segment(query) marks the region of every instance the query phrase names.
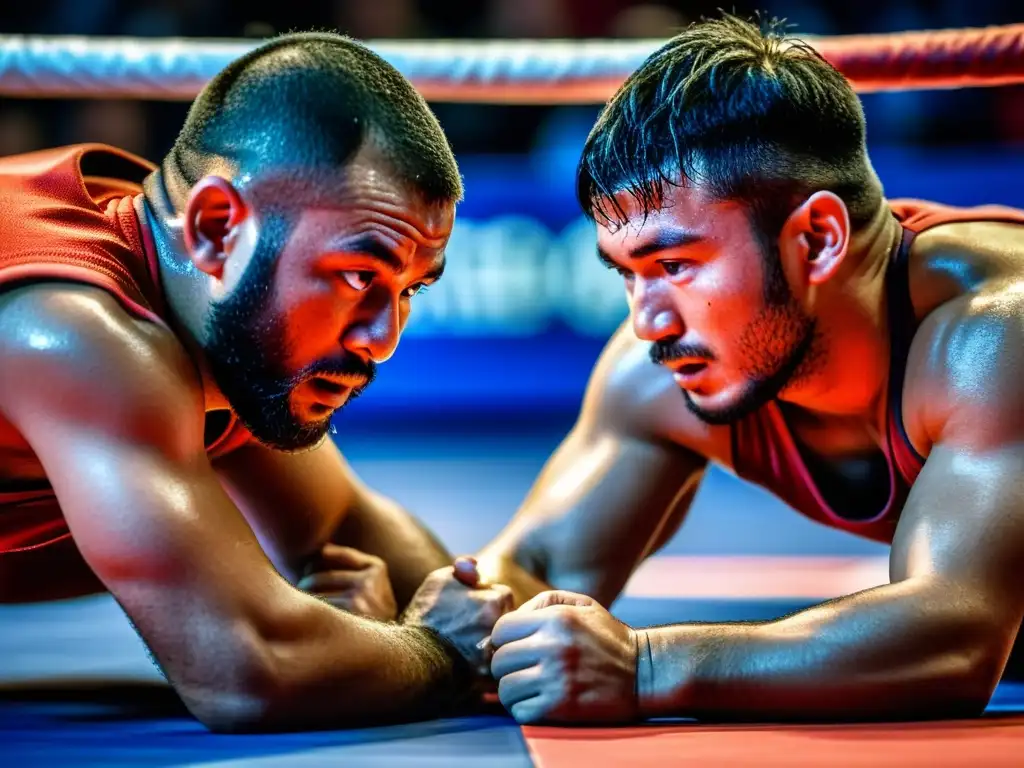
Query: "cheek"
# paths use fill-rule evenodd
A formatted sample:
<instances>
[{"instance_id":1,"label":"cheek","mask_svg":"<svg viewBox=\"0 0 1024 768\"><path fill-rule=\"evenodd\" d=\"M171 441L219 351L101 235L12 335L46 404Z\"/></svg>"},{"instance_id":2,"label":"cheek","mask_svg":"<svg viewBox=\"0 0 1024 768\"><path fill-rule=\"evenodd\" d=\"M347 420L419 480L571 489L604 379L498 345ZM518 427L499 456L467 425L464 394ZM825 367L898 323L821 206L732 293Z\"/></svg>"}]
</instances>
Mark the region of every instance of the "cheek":
<instances>
[{"instance_id":1,"label":"cheek","mask_svg":"<svg viewBox=\"0 0 1024 768\"><path fill-rule=\"evenodd\" d=\"M727 275L711 273L707 274L706 279L695 282L690 301L690 310L700 317L709 330L717 335L729 335L732 330L740 328L761 308L761 291Z\"/></svg>"},{"instance_id":2,"label":"cheek","mask_svg":"<svg viewBox=\"0 0 1024 768\"><path fill-rule=\"evenodd\" d=\"M763 309L763 296L760 286L741 280L709 275L712 279L698 282L688 297L684 314L688 324L700 337L722 359L733 357L738 353L738 348L745 331Z\"/></svg>"},{"instance_id":3,"label":"cheek","mask_svg":"<svg viewBox=\"0 0 1024 768\"><path fill-rule=\"evenodd\" d=\"M343 333L351 307L337 292L327 287L319 289L313 288L293 297L283 309L281 315L284 321L290 349L295 357L304 360L328 354L337 344Z\"/></svg>"}]
</instances>

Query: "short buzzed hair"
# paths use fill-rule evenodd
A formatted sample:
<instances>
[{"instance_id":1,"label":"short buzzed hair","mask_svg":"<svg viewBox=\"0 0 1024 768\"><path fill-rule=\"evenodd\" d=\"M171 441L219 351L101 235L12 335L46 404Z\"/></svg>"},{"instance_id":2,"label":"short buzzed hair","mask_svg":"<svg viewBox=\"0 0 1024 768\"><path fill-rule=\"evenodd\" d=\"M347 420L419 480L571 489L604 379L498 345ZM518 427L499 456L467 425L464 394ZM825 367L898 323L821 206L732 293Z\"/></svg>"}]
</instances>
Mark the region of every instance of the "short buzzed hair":
<instances>
[{"instance_id":1,"label":"short buzzed hair","mask_svg":"<svg viewBox=\"0 0 1024 768\"><path fill-rule=\"evenodd\" d=\"M269 169L284 167L332 170L345 167L370 138L380 148L396 177L421 194L427 203L460 202L464 190L454 154L441 126L421 95L398 70L369 48L343 35L327 33L290 33L271 40L232 62L209 82L196 99L165 162L192 186L209 171L214 158L224 159L241 174L257 175Z\"/></svg>"}]
</instances>

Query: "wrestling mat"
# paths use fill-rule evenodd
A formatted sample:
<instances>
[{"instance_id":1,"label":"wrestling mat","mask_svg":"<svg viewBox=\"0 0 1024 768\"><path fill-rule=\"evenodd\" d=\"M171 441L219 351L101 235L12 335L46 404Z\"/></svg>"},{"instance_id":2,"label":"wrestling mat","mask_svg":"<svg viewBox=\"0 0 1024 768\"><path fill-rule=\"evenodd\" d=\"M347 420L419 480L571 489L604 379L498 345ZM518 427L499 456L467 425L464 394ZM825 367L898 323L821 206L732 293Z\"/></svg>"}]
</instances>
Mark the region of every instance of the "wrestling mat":
<instances>
[{"instance_id":1,"label":"wrestling mat","mask_svg":"<svg viewBox=\"0 0 1024 768\"><path fill-rule=\"evenodd\" d=\"M449 766L457 763L483 768L597 766L928 766L934 767L971 765L986 768L1024 764L1024 685L1002 684L985 717L974 721L872 725L718 726L682 721L612 729L536 727L519 728L497 708L469 717L364 729L279 735L214 736L193 721L153 667L118 606L106 596L62 603L0 607L0 749L5 765L156 766L245 766L301 768L305 766ZM658 557L637 574L614 612L637 626L683 620L727 620L771 618L817 601L821 595L869 585L883 576L884 560L876 557L783 558Z\"/></svg>"}]
</instances>

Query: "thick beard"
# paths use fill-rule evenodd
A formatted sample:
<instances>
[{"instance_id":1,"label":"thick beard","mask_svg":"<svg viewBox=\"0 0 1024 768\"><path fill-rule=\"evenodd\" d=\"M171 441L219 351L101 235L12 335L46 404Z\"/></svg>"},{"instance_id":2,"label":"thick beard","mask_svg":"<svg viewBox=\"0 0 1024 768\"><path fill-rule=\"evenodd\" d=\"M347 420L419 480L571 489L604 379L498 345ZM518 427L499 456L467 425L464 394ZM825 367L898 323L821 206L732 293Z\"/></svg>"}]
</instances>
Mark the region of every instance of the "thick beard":
<instances>
[{"instance_id":1,"label":"thick beard","mask_svg":"<svg viewBox=\"0 0 1024 768\"><path fill-rule=\"evenodd\" d=\"M298 451L317 446L330 430L331 416L312 422L299 421L292 411L290 395L294 388L312 375L312 371L303 371L298 376L286 374L287 340L282 322L272 312L272 298L277 259L290 234L291 226L282 215L268 214L264 220L260 239L240 284L229 297L213 305L206 323L204 351L213 378L238 418L260 443L280 451ZM359 395L361 389L350 394L349 403Z\"/></svg>"}]
</instances>

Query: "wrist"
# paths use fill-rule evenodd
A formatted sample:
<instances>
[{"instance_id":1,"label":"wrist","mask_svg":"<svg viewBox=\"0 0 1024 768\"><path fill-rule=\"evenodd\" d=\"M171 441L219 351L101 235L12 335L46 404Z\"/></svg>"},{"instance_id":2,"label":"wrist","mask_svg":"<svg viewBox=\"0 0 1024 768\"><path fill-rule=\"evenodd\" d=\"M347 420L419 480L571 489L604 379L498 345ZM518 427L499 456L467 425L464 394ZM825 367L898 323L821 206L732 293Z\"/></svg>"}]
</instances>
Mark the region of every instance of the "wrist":
<instances>
[{"instance_id":1,"label":"wrist","mask_svg":"<svg viewBox=\"0 0 1024 768\"><path fill-rule=\"evenodd\" d=\"M636 710L638 719L645 719L654 716L653 706L654 690L654 664L652 656L649 629L634 630L636 657L635 667L636 681L635 688Z\"/></svg>"},{"instance_id":2,"label":"wrist","mask_svg":"<svg viewBox=\"0 0 1024 768\"><path fill-rule=\"evenodd\" d=\"M426 670L425 690L422 705L423 711L433 716L447 716L459 713L477 700L477 676L469 663L452 643L428 626L410 624L405 626L405 630L417 636L418 645L426 651L422 655Z\"/></svg>"},{"instance_id":3,"label":"wrist","mask_svg":"<svg viewBox=\"0 0 1024 768\"><path fill-rule=\"evenodd\" d=\"M701 649L703 634L700 628L688 625L676 625L642 630L642 635L638 640L637 677L637 701L639 716L643 718L685 716L693 710L694 682L696 678L696 661L704 653Z\"/></svg>"}]
</instances>

